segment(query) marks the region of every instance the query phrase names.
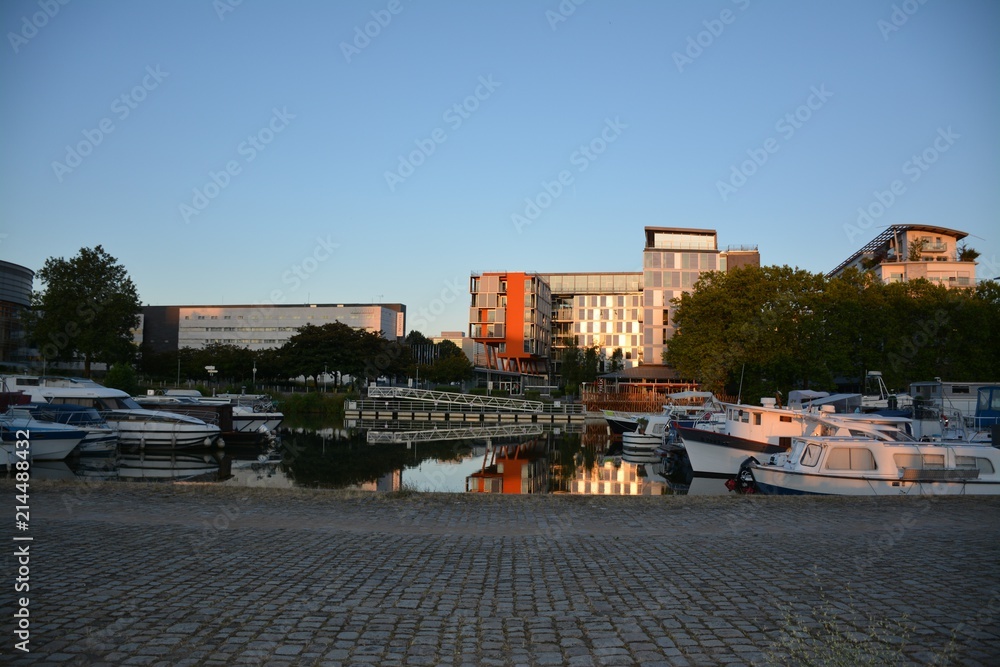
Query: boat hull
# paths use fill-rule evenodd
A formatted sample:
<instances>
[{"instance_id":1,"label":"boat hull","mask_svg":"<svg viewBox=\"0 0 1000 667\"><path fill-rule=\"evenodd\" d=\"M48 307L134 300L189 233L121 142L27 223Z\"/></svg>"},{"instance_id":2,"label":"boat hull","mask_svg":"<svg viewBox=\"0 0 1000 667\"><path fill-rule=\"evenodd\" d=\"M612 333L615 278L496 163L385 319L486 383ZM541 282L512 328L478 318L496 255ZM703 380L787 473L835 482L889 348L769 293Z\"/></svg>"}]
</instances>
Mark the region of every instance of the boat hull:
<instances>
[{"instance_id":1,"label":"boat hull","mask_svg":"<svg viewBox=\"0 0 1000 667\"><path fill-rule=\"evenodd\" d=\"M55 430L40 429L32 425L23 428L29 431L29 435L26 440L30 443L27 449L29 459L43 461L62 461L77 447L86 435L85 431L67 428ZM20 431L16 427L9 430L5 425L0 446L7 460L12 461L18 459L18 451L16 436Z\"/></svg>"},{"instance_id":2,"label":"boat hull","mask_svg":"<svg viewBox=\"0 0 1000 667\"><path fill-rule=\"evenodd\" d=\"M698 475L712 475L733 476L738 472L741 465L749 457L759 458L786 451L787 447L767 443L763 443L715 432L677 425L677 431L683 442L694 473Z\"/></svg>"},{"instance_id":3,"label":"boat hull","mask_svg":"<svg viewBox=\"0 0 1000 667\"><path fill-rule=\"evenodd\" d=\"M1000 481L972 479L966 480L931 480L927 481L858 475L836 475L796 472L764 466L752 466L751 470L758 490L766 495L836 495L859 496L917 495L1000 495Z\"/></svg>"}]
</instances>

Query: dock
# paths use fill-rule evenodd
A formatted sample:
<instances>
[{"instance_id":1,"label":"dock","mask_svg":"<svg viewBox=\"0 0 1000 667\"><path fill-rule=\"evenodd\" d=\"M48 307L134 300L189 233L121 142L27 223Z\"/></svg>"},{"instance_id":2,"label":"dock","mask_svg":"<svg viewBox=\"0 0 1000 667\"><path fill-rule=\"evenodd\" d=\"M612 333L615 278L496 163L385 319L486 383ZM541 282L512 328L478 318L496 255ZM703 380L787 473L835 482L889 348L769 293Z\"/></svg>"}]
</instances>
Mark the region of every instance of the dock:
<instances>
[{"instance_id":1,"label":"dock","mask_svg":"<svg viewBox=\"0 0 1000 667\"><path fill-rule=\"evenodd\" d=\"M416 389L405 387L370 387L367 399L345 402L345 420L455 422L466 424L532 423L539 424L582 423L587 419L583 404L573 404L557 401L550 403L505 397L485 396Z\"/></svg>"}]
</instances>

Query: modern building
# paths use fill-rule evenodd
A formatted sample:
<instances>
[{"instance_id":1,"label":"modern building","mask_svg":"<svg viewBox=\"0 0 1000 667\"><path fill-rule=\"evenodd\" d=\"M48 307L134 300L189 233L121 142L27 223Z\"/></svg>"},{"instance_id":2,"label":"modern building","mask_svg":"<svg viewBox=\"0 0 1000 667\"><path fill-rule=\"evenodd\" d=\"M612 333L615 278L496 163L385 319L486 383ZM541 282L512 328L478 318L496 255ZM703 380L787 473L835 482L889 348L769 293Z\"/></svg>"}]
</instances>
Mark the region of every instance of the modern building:
<instances>
[{"instance_id":1,"label":"modern building","mask_svg":"<svg viewBox=\"0 0 1000 667\"><path fill-rule=\"evenodd\" d=\"M690 290L705 271L726 271L745 266L760 266L760 256L756 245L719 249L715 230L683 228L646 227L641 272L536 273L495 272L472 275L471 282L470 337L485 348L485 359L475 355L473 361L479 367L515 373L544 374L543 349L552 351L547 369L557 371L559 353L571 340L581 348L598 347L605 360L610 360L615 349L622 348L624 369L660 366L667 343L674 332L671 300ZM538 294L538 303L549 302L548 318L541 309L530 311L510 295L526 293L526 289Z\"/></svg>"},{"instance_id":2,"label":"modern building","mask_svg":"<svg viewBox=\"0 0 1000 667\"><path fill-rule=\"evenodd\" d=\"M429 338L434 344L438 344L446 340L451 342L461 349L470 362L474 362L476 342L461 331L444 331L438 336Z\"/></svg>"},{"instance_id":3,"label":"modern building","mask_svg":"<svg viewBox=\"0 0 1000 667\"><path fill-rule=\"evenodd\" d=\"M548 282L552 297L552 335L553 359L557 360L561 351L573 340L581 348L598 347L601 355L610 360L616 348L622 349L624 367L631 367L642 362L642 272L611 272L607 273L558 273L542 274L542 278Z\"/></svg>"},{"instance_id":4,"label":"modern building","mask_svg":"<svg viewBox=\"0 0 1000 667\"><path fill-rule=\"evenodd\" d=\"M642 359L645 364L661 364L670 338L675 332L671 300L692 289L702 273L712 271L726 271L745 266L760 266L760 256L756 246L733 247L719 251L716 231L708 229L646 227L643 257L643 341Z\"/></svg>"},{"instance_id":5,"label":"modern building","mask_svg":"<svg viewBox=\"0 0 1000 667\"><path fill-rule=\"evenodd\" d=\"M903 282L922 278L949 288L976 287L976 262L959 243L968 234L961 231L930 225L902 224L889 227L827 274L829 278L837 277L849 268L855 267L862 271L871 270L883 283Z\"/></svg>"},{"instance_id":6,"label":"modern building","mask_svg":"<svg viewBox=\"0 0 1000 667\"><path fill-rule=\"evenodd\" d=\"M519 272L492 272L472 275L470 281L471 298L469 336L478 344L482 345L485 353L484 368L522 375L545 376L548 372L548 363L551 346L551 296L548 283L538 274Z\"/></svg>"},{"instance_id":7,"label":"modern building","mask_svg":"<svg viewBox=\"0 0 1000 667\"><path fill-rule=\"evenodd\" d=\"M254 350L280 347L302 327L308 324L316 326L337 322L372 332L380 332L389 340L402 340L405 335L405 304L311 304L307 305L263 304L257 305L148 306L143 309L144 321L143 339L154 352L174 351L186 347L199 349L213 343L234 345Z\"/></svg>"},{"instance_id":8,"label":"modern building","mask_svg":"<svg viewBox=\"0 0 1000 667\"><path fill-rule=\"evenodd\" d=\"M21 321L23 314L30 306L34 272L26 267L0 260L0 362L23 362L27 357Z\"/></svg>"}]
</instances>

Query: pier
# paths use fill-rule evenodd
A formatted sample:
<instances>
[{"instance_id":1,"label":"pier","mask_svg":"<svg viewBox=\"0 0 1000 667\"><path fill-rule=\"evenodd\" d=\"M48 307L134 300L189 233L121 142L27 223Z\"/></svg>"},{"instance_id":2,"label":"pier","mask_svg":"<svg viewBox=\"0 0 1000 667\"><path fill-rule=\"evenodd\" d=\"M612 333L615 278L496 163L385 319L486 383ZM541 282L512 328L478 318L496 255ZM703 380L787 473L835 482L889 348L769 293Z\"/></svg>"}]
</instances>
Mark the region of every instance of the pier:
<instances>
[{"instance_id":1,"label":"pier","mask_svg":"<svg viewBox=\"0 0 1000 667\"><path fill-rule=\"evenodd\" d=\"M368 393L369 398L345 403L345 420L423 421L456 422L474 424L492 424L505 422L555 424L559 423L584 422L587 416L583 404L549 403L507 397L485 396L416 389L405 387L370 387Z\"/></svg>"}]
</instances>

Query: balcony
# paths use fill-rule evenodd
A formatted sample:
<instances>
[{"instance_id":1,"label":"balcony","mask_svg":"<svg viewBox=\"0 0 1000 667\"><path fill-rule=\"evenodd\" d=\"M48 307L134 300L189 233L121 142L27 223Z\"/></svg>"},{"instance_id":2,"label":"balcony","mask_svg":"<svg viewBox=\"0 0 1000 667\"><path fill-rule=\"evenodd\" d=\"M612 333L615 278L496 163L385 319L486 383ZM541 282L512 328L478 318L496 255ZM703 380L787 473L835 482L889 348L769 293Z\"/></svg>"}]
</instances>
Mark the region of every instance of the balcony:
<instances>
[{"instance_id":1,"label":"balcony","mask_svg":"<svg viewBox=\"0 0 1000 667\"><path fill-rule=\"evenodd\" d=\"M941 242L929 242L924 244L922 251L925 252L940 253L947 252L948 248L948 244Z\"/></svg>"}]
</instances>

